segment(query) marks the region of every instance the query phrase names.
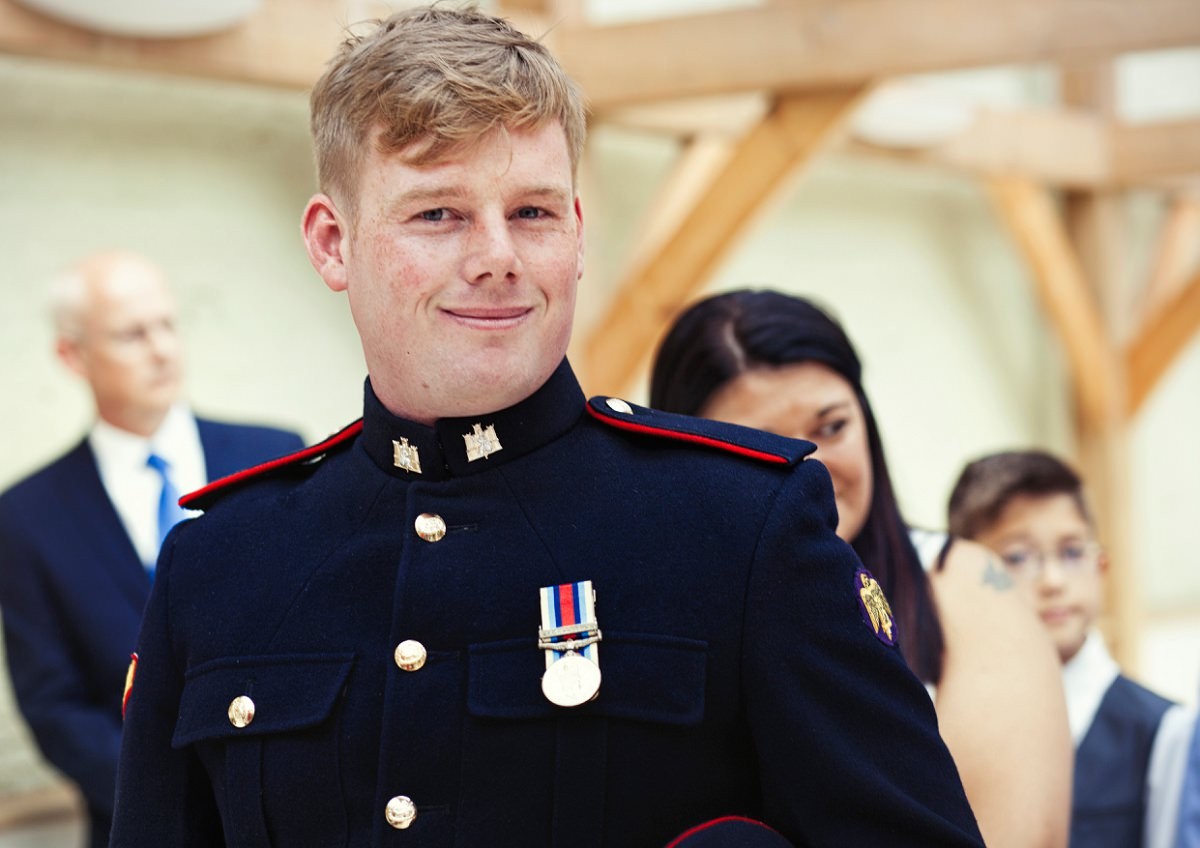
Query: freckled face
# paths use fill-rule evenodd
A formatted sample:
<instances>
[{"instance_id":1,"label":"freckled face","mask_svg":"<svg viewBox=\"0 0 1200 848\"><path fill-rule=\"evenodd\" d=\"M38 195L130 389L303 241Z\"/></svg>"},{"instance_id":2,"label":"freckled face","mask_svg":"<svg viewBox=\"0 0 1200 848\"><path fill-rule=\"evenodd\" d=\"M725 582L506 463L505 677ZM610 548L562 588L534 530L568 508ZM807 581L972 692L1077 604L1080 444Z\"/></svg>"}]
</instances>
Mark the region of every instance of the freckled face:
<instances>
[{"instance_id":1,"label":"freckled face","mask_svg":"<svg viewBox=\"0 0 1200 848\"><path fill-rule=\"evenodd\" d=\"M815 455L827 468L831 476L839 515L837 533L843 540L852 541L862 529L868 514L873 493L873 480L865 420L852 386L831 368L815 362L803 362L776 367L760 367L745 372L720 388L700 412L705 417L751 427L794 438L806 439L818 445Z\"/></svg>"},{"instance_id":2,"label":"freckled face","mask_svg":"<svg viewBox=\"0 0 1200 848\"><path fill-rule=\"evenodd\" d=\"M577 283L582 274L583 240L582 217L564 132L556 122L535 129L492 132L467 150L430 165L413 166L394 154L370 153L360 182L355 220L344 223L340 249L345 276L330 287L346 289L375 391L391 411L421 421L486 412L516 404L539 388L563 359L571 332Z\"/></svg>"}]
</instances>

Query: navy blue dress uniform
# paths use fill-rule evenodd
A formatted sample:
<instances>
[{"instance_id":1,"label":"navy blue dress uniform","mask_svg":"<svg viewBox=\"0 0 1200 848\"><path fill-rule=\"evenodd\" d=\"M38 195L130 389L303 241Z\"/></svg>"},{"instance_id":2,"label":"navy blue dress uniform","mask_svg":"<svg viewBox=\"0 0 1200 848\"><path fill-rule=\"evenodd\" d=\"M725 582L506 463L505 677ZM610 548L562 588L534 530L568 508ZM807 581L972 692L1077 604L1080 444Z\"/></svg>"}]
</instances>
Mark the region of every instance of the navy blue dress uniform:
<instances>
[{"instance_id":1,"label":"navy blue dress uniform","mask_svg":"<svg viewBox=\"0 0 1200 848\"><path fill-rule=\"evenodd\" d=\"M94 456L86 439L63 456L0 495L0 600L9 668L18 704L45 758L78 784L89 808L93 846L107 845L120 743L122 686L152 583L102 483ZM303 444L299 435L269 428L196 420L210 480L294 451Z\"/></svg>"},{"instance_id":2,"label":"navy blue dress uniform","mask_svg":"<svg viewBox=\"0 0 1200 848\"><path fill-rule=\"evenodd\" d=\"M980 846L981 839L925 692L864 609L862 575L851 549L836 538L832 489L824 466L804 459L813 446L720 423L658 413L614 399L586 400L565 361L543 387L518 405L492 414L419 425L391 415L367 387L363 420L294 458L201 490L188 503L208 513L178 526L166 542L142 630L126 715L113 843L120 848L187 846L659 846L667 845ZM541 679L564 655L547 646L542 589L580 586L590 580L593 621L584 623L601 682L571 707L555 704Z\"/></svg>"}]
</instances>

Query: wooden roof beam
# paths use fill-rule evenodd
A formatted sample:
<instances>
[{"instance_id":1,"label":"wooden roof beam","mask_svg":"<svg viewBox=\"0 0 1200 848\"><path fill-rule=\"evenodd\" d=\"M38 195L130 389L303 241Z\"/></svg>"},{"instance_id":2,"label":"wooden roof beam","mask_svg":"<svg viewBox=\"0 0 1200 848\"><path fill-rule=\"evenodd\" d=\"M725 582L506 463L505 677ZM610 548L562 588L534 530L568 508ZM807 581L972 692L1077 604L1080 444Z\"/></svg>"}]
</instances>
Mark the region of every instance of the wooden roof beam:
<instances>
[{"instance_id":1,"label":"wooden roof beam","mask_svg":"<svg viewBox=\"0 0 1200 848\"><path fill-rule=\"evenodd\" d=\"M849 150L888 156L902 160L948 167L981 176L994 177L1020 176L1056 186L1078 188L1103 186L1110 182L1112 170L1108 127L1104 122L1080 110L1008 110L980 109L967 129L958 135L927 147L888 147L860 140L849 145Z\"/></svg>"},{"instance_id":2,"label":"wooden roof beam","mask_svg":"<svg viewBox=\"0 0 1200 848\"><path fill-rule=\"evenodd\" d=\"M1008 0L1001 5L988 0L808 0L802 3L772 3L745 9L608 26L564 27L556 33L557 53L585 90L596 113L633 103L759 90L779 91L853 86L903 74L989 65L1067 60L1200 43L1200 4L1191 0Z\"/></svg>"},{"instance_id":3,"label":"wooden roof beam","mask_svg":"<svg viewBox=\"0 0 1200 848\"><path fill-rule=\"evenodd\" d=\"M1193 177L1200 172L1200 119L1131 125L1114 125L1111 130L1111 138L1113 157L1113 179L1117 183L1126 185Z\"/></svg>"},{"instance_id":4,"label":"wooden roof beam","mask_svg":"<svg viewBox=\"0 0 1200 848\"><path fill-rule=\"evenodd\" d=\"M1190 270L1200 266L1200 194L1181 193L1172 200L1165 219L1161 225L1147 280L1141 291L1138 310L1142 323L1157 312L1183 288Z\"/></svg>"},{"instance_id":5,"label":"wooden roof beam","mask_svg":"<svg viewBox=\"0 0 1200 848\"><path fill-rule=\"evenodd\" d=\"M1111 123L1077 109L1041 110L1008 110L980 109L971 125L958 135L926 147L889 147L866 141L851 141L848 149L907 161L939 165L986 177L1020 176L1063 189L1095 189L1185 182L1200 174L1200 119L1133 125Z\"/></svg>"},{"instance_id":6,"label":"wooden roof beam","mask_svg":"<svg viewBox=\"0 0 1200 848\"><path fill-rule=\"evenodd\" d=\"M1128 410L1131 415L1138 411L1175 360L1200 330L1200 271L1197 271L1181 289L1146 321L1126 352L1126 364L1129 382Z\"/></svg>"},{"instance_id":7,"label":"wooden roof beam","mask_svg":"<svg viewBox=\"0 0 1200 848\"><path fill-rule=\"evenodd\" d=\"M1114 355L1099 308L1069 236L1061 214L1049 191L1029 180L1021 178L996 178L988 181L987 186L997 211L1029 265L1045 314L1061 340L1075 385L1081 416L1085 421L1098 421L1107 418L1113 402L1109 363Z\"/></svg>"},{"instance_id":8,"label":"wooden roof beam","mask_svg":"<svg viewBox=\"0 0 1200 848\"><path fill-rule=\"evenodd\" d=\"M776 197L798 170L821 153L833 140L861 97L862 89L783 97L739 143L703 193L665 239L661 248L628 274L615 293L609 307L583 345L582 377L589 392L622 393L630 384L639 366L653 349L668 322L693 293L700 289L764 206Z\"/></svg>"},{"instance_id":9,"label":"wooden roof beam","mask_svg":"<svg viewBox=\"0 0 1200 848\"><path fill-rule=\"evenodd\" d=\"M100 65L121 69L151 71L303 89L311 88L343 36L348 14L346 0L308 0L301 4L285 0L264 0L262 8L244 23L228 31L197 37L162 39L143 39L101 34L50 19L22 7L11 0L0 0L0 52Z\"/></svg>"}]
</instances>

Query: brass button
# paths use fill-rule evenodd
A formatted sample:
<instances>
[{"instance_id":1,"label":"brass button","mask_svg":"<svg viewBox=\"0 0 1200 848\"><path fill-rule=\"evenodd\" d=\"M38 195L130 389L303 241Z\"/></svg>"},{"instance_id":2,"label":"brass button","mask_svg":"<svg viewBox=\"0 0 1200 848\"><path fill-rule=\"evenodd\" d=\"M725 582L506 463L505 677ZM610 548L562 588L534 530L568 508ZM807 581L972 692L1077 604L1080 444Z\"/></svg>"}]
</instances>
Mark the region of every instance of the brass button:
<instances>
[{"instance_id":1,"label":"brass button","mask_svg":"<svg viewBox=\"0 0 1200 848\"><path fill-rule=\"evenodd\" d=\"M417 671L425 664L427 657L427 650L419 641L408 639L399 643L394 652L394 659L398 667L402 670L409 672Z\"/></svg>"},{"instance_id":2,"label":"brass button","mask_svg":"<svg viewBox=\"0 0 1200 848\"><path fill-rule=\"evenodd\" d=\"M628 415L633 413L632 408L628 402L618 398L607 398L606 405L615 412Z\"/></svg>"},{"instance_id":3,"label":"brass button","mask_svg":"<svg viewBox=\"0 0 1200 848\"><path fill-rule=\"evenodd\" d=\"M242 728L247 726L253 721L255 714L255 704L249 696L241 695L232 700L228 709L228 717L233 727Z\"/></svg>"},{"instance_id":4,"label":"brass button","mask_svg":"<svg viewBox=\"0 0 1200 848\"><path fill-rule=\"evenodd\" d=\"M416 518L414 525L417 534L421 539L432 543L441 540L446 534L446 525L444 520L437 514L423 513Z\"/></svg>"},{"instance_id":5,"label":"brass button","mask_svg":"<svg viewBox=\"0 0 1200 848\"><path fill-rule=\"evenodd\" d=\"M415 819L417 814L417 807L408 796L399 795L390 799L386 805L385 816L388 824L395 829L407 829Z\"/></svg>"}]
</instances>

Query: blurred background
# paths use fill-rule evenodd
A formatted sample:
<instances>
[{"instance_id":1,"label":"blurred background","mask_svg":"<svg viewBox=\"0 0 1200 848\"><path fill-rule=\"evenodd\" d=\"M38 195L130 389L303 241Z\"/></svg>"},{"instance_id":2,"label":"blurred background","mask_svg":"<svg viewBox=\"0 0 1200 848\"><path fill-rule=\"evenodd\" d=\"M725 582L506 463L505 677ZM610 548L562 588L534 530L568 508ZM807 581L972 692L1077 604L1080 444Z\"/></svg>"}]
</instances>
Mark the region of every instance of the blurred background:
<instances>
[{"instance_id":1,"label":"blurred background","mask_svg":"<svg viewBox=\"0 0 1200 848\"><path fill-rule=\"evenodd\" d=\"M1131 674L1165 695L1194 704L1200 682L1200 570L1193 522L1200 516L1200 4L1193 0L776 0L757 3L686 0L496 0L483 4L544 38L581 83L590 101L593 127L580 178L588 246L571 359L587 391L645 401L646 365L663 329L683 304L718 289L774 287L815 297L841 318L858 347L906 518L940 529L949 488L965 461L992 450L1039 445L1072 459L1084 471L1113 562L1105 629L1116 654ZM146 254L167 270L181 299L191 401L201 413L295 427L314 442L359 416L365 368L344 301L326 290L303 254L298 215L314 187L307 123L307 91L349 24L409 4L336 0L109 0L0 0L0 378L5 411L0 427L0 489L8 486L75 443L90 422L90 398L54 359L44 285L57 270L90 251L120 245ZM69 813L73 797L31 747L3 677L0 687L0 831Z\"/></svg>"}]
</instances>

